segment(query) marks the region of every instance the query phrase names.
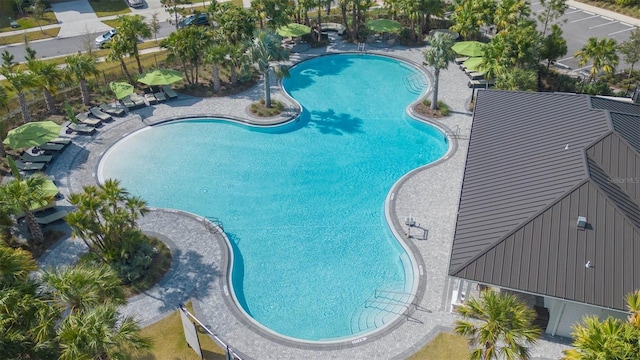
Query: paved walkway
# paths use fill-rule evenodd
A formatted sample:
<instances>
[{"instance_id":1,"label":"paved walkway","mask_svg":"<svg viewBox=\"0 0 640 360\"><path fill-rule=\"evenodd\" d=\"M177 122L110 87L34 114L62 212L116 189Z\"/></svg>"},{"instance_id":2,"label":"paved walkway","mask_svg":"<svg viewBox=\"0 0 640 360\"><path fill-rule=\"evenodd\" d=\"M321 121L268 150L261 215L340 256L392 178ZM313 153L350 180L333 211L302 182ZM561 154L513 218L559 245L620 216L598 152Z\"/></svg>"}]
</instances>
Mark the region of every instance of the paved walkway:
<instances>
[{"instance_id":1,"label":"paved walkway","mask_svg":"<svg viewBox=\"0 0 640 360\"><path fill-rule=\"evenodd\" d=\"M112 28L101 22L87 0L75 0L66 2L52 3L51 7L57 18L60 25L60 31L57 38L77 36L79 30L84 34L89 34L99 32L105 32Z\"/></svg>"},{"instance_id":2,"label":"paved walkway","mask_svg":"<svg viewBox=\"0 0 640 360\"><path fill-rule=\"evenodd\" d=\"M329 346L300 346L268 334L241 315L232 301L226 286L227 250L225 238L207 226L203 219L186 213L155 209L140 222L141 227L166 241L175 257L171 270L162 282L147 292L131 299L128 305L122 308L123 313L136 316L144 325L152 323L175 309L178 303L192 298L196 315L245 359L319 359L338 358L361 359L404 359L422 347L441 331L452 328L455 316L444 308L447 279L447 269L467 148L471 117L465 107L472 93L466 86L467 77L453 65L441 72L439 95L453 109L453 115L433 122L445 132L459 131L461 140L451 139L452 149L443 159L434 165L415 170L399 181L389 194L392 201L386 212L398 237L404 234L403 218L411 212L418 223L429 229L429 240L406 239L407 244L416 258L414 269L420 285L417 303L422 311L416 310L410 315L421 322L398 319L380 333L368 335L356 344L341 344ZM169 119L192 115L223 116L246 121L252 120L245 110L250 103L261 97L261 84L246 92L232 97L201 99L182 96L178 100L134 111L127 116L103 127L94 137L77 137L72 145L50 167L49 174L54 176L64 194L81 191L82 185L95 184L97 167L102 154L123 136L146 126ZM85 250L81 240L66 238L47 252L40 262L43 267L53 267L73 263L78 254ZM386 49L370 49L375 53L399 57L418 64L422 62L422 49L411 49L398 46ZM544 340L532 352L534 359L559 359L564 345ZM336 41L327 49L314 49L292 56L293 62L321 54L356 50L354 45ZM271 84L274 98L289 104L287 114L275 121L282 121L296 113L296 105L285 96L277 84ZM58 206L69 206L62 200Z\"/></svg>"}]
</instances>

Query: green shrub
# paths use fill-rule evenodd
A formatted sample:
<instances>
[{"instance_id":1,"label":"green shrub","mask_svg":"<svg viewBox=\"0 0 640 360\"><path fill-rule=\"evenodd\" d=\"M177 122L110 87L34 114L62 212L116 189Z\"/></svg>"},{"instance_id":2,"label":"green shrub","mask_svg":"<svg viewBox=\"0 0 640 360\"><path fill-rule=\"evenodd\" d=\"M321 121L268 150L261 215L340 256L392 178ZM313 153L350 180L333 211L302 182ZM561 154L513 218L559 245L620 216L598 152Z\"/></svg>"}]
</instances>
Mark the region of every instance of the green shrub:
<instances>
[{"instance_id":1,"label":"green shrub","mask_svg":"<svg viewBox=\"0 0 640 360\"><path fill-rule=\"evenodd\" d=\"M442 101L438 101L437 106L440 111L440 114L443 116L447 116L450 112L450 110L447 104Z\"/></svg>"},{"instance_id":2,"label":"green shrub","mask_svg":"<svg viewBox=\"0 0 640 360\"><path fill-rule=\"evenodd\" d=\"M431 100L429 99L424 99L422 102L423 105L429 107L431 106Z\"/></svg>"}]
</instances>

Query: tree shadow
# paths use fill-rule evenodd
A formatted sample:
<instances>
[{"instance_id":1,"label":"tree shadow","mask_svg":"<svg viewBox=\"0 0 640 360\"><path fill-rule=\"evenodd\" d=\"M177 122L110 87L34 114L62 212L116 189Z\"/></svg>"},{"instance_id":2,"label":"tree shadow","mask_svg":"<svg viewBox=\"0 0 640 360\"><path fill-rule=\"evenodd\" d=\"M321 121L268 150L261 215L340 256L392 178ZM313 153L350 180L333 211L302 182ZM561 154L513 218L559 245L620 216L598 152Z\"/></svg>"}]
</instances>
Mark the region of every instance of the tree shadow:
<instances>
[{"instance_id":1,"label":"tree shadow","mask_svg":"<svg viewBox=\"0 0 640 360\"><path fill-rule=\"evenodd\" d=\"M324 111L312 111L310 112L305 109L300 117L301 121L317 129L320 133L325 134L341 135L351 133L362 133L362 129L363 120L345 113L337 113L331 109Z\"/></svg>"},{"instance_id":2,"label":"tree shadow","mask_svg":"<svg viewBox=\"0 0 640 360\"><path fill-rule=\"evenodd\" d=\"M315 83L314 78L326 76L337 75L350 66L352 62L348 56L338 55L334 56L322 56L305 61L295 66L290 70L291 76L283 81L283 85L287 92L291 93L308 87ZM316 61L322 61L322 66L313 66ZM305 69L299 70L295 68L299 66Z\"/></svg>"}]
</instances>

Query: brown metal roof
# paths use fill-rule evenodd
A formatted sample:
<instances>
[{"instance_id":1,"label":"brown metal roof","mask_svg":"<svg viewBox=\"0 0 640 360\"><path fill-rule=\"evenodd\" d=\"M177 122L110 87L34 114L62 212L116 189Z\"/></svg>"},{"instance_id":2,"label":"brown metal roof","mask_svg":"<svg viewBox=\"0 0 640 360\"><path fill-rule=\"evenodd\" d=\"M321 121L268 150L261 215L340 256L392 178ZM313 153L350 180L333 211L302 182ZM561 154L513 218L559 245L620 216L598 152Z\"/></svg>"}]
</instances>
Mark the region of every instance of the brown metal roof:
<instances>
[{"instance_id":1,"label":"brown metal roof","mask_svg":"<svg viewBox=\"0 0 640 360\"><path fill-rule=\"evenodd\" d=\"M640 185L633 179L640 175L640 157L632 141L637 138L635 131L640 125L640 116L620 115L609 111L636 110L640 115L640 108L617 107L585 95L511 92L487 90L478 92L449 271L451 275L505 287L619 309L623 309L623 296L635 288L640 288L640 261L637 265L632 259L640 257ZM583 231L576 229L577 216L586 216L591 228ZM584 264L589 260L596 267L587 269Z\"/></svg>"}]
</instances>

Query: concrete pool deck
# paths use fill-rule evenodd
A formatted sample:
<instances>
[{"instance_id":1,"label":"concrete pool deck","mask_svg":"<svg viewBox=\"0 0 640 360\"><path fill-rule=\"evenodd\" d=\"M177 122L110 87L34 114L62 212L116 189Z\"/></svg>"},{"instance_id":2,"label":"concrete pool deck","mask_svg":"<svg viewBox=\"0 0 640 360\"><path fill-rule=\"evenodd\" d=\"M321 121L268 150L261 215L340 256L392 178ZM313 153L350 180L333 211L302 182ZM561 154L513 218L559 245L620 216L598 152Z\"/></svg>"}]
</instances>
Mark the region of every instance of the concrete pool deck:
<instances>
[{"instance_id":1,"label":"concrete pool deck","mask_svg":"<svg viewBox=\"0 0 640 360\"><path fill-rule=\"evenodd\" d=\"M157 286L133 298L121 309L123 314L135 316L143 326L153 323L176 309L179 303L192 299L196 316L244 359L405 359L420 349L441 331L452 329L456 316L444 309L446 289L448 285L447 271L472 118L466 107L472 92L465 86L469 78L453 64L440 74L439 98L448 104L454 112L450 116L432 122L457 134L455 151L448 154L446 160L414 171L400 181L394 192L394 206L390 210L399 233L405 233L404 219L410 212L417 223L429 230L427 240L407 239L410 246L419 256L418 263L423 264L418 279L425 287L424 296L417 299L420 309L410 315L419 321L401 320L377 333L359 339L355 345L301 346L281 339L276 340L257 330L257 326L241 316L231 301L225 279L227 249L221 236L200 218L177 211L156 209L139 221L143 230L152 233L167 242L174 257L171 270ZM259 85L246 92L230 97L202 99L183 96L179 99L137 110L104 126L92 137L79 136L49 168L48 174L53 175L63 195L81 191L83 186L97 183L96 171L101 157L108 148L124 136L154 123L189 116L227 117L239 120L253 120L246 113L246 108L263 94ZM68 237L56 244L39 261L44 268L70 264L86 249L82 241ZM422 48L412 49L397 46L385 49L367 48L368 53L394 56L419 64L423 61ZM356 45L335 42L325 49L311 49L303 53L292 54L292 63L314 56L356 50ZM532 351L532 359L558 359L566 346L543 339ZM272 86L273 98L292 105L284 117L274 120L279 122L296 113L293 105L275 82ZM63 200L58 205L63 208L70 205Z\"/></svg>"}]
</instances>

